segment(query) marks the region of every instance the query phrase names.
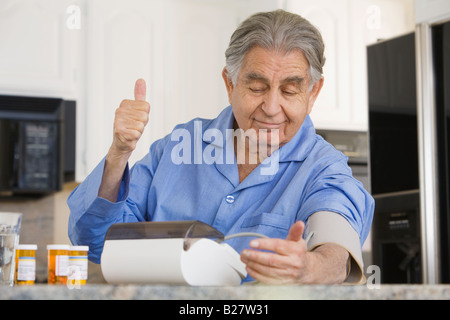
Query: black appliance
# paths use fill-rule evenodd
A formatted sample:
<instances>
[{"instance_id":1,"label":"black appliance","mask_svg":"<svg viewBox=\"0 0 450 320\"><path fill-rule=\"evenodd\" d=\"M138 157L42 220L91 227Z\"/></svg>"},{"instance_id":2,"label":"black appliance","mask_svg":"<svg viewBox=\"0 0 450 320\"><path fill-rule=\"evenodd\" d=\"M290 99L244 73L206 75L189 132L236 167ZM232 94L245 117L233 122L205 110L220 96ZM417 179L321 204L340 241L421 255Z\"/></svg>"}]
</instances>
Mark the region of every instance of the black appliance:
<instances>
[{"instance_id":1,"label":"black appliance","mask_svg":"<svg viewBox=\"0 0 450 320\"><path fill-rule=\"evenodd\" d=\"M418 123L417 119L415 33L383 41L367 47L369 107L369 167L371 191L375 200L375 211L372 229L372 262L381 269L381 282L386 283L422 283L420 220L420 202L418 152ZM450 280L449 258L450 170L450 55L450 22L432 27L434 71L436 75L435 81L437 117L438 122L437 126L439 169L439 217L440 223L441 281L447 284Z\"/></svg>"},{"instance_id":2,"label":"black appliance","mask_svg":"<svg viewBox=\"0 0 450 320\"><path fill-rule=\"evenodd\" d=\"M415 34L411 34L380 42L367 48L369 99L369 122L370 174L371 191L375 201L375 210L372 228L372 262L380 267L382 283L421 283L420 265L419 189L416 90L415 61Z\"/></svg>"},{"instance_id":3,"label":"black appliance","mask_svg":"<svg viewBox=\"0 0 450 320\"><path fill-rule=\"evenodd\" d=\"M12 96L2 95L0 99L0 195L30 194L43 194L60 190L64 182L73 180L75 173L75 132L76 102L55 98Z\"/></svg>"},{"instance_id":4,"label":"black appliance","mask_svg":"<svg viewBox=\"0 0 450 320\"><path fill-rule=\"evenodd\" d=\"M434 26L432 30L433 40L433 52L435 79L437 123L436 133L437 139L438 164L439 208L440 255L441 273L440 277L443 283L450 283L450 21L445 24Z\"/></svg>"}]
</instances>

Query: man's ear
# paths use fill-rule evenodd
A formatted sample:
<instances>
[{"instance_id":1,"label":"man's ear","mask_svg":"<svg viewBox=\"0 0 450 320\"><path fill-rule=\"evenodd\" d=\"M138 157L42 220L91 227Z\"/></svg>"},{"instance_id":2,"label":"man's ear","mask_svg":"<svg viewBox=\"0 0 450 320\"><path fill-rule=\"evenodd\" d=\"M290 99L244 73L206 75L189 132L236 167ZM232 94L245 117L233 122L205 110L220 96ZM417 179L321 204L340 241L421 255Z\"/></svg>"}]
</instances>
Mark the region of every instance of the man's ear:
<instances>
[{"instance_id":1,"label":"man's ear","mask_svg":"<svg viewBox=\"0 0 450 320\"><path fill-rule=\"evenodd\" d=\"M321 77L313 86L309 94L308 109L308 114L311 112L315 102L323 86L324 81L324 77Z\"/></svg>"},{"instance_id":2,"label":"man's ear","mask_svg":"<svg viewBox=\"0 0 450 320\"><path fill-rule=\"evenodd\" d=\"M232 94L234 87L231 79L228 74L226 67L225 67L222 72L222 76L224 80L228 95L229 102L231 105L231 100Z\"/></svg>"}]
</instances>

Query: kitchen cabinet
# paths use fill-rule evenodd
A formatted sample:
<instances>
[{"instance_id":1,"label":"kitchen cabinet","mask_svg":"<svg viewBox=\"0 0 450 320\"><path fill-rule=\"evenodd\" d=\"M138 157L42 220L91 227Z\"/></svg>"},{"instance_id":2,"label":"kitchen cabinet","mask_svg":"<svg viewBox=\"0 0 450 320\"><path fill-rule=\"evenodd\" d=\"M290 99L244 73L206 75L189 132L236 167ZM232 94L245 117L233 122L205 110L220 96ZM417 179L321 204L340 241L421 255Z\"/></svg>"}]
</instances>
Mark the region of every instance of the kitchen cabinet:
<instances>
[{"instance_id":1,"label":"kitchen cabinet","mask_svg":"<svg viewBox=\"0 0 450 320\"><path fill-rule=\"evenodd\" d=\"M314 1L300 0L287 0L286 9L304 16L320 30L324 39L326 60L324 68L324 86L313 109L311 116L317 129L323 129L366 131L368 106L367 91L367 77L366 46L381 39L385 39L414 30L413 0L318 0Z\"/></svg>"},{"instance_id":2,"label":"kitchen cabinet","mask_svg":"<svg viewBox=\"0 0 450 320\"><path fill-rule=\"evenodd\" d=\"M441 22L450 19L450 1L446 0L414 0L416 16L415 14L415 20L417 24L422 23L432 23Z\"/></svg>"},{"instance_id":3,"label":"kitchen cabinet","mask_svg":"<svg viewBox=\"0 0 450 320\"><path fill-rule=\"evenodd\" d=\"M81 34L66 27L67 9L73 1L67 0L42 0L38 1L20 0L1 0L0 5L0 93L16 94L64 96L68 98L76 97L79 90L77 79L81 64L77 60L81 55Z\"/></svg>"},{"instance_id":4,"label":"kitchen cabinet","mask_svg":"<svg viewBox=\"0 0 450 320\"><path fill-rule=\"evenodd\" d=\"M134 83L139 78L144 78L148 84L147 96L152 105L152 120L143 135L136 151L133 155L133 162L147 151L153 136L161 127L161 121L153 121L159 118L164 106L162 93L163 89L164 41L164 12L163 1L143 0L111 1L95 0L86 2L87 17L86 22L86 94L85 127L87 138L84 142L85 146L85 167L84 174L88 174L107 152L112 141L113 127L115 112L123 99L134 99Z\"/></svg>"}]
</instances>

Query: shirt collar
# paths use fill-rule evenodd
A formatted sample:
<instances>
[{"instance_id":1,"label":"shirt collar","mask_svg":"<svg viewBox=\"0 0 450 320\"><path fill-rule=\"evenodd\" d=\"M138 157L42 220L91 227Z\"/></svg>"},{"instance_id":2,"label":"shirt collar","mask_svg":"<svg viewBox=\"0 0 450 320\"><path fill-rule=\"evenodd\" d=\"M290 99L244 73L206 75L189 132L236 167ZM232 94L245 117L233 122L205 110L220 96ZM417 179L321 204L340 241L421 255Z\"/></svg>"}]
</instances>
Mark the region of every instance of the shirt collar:
<instances>
[{"instance_id":1,"label":"shirt collar","mask_svg":"<svg viewBox=\"0 0 450 320\"><path fill-rule=\"evenodd\" d=\"M316 141L316 133L311 119L308 114L300 128L291 140L279 149L279 162L300 161L304 161L314 146ZM231 106L228 106L221 112L217 118L211 120L209 124L203 127L204 130L211 129L216 129L222 132L224 139L226 136L226 129L233 129L233 126L235 118ZM224 145L219 145L206 139L204 134L203 137L203 142L214 145L217 147L221 147Z\"/></svg>"},{"instance_id":2,"label":"shirt collar","mask_svg":"<svg viewBox=\"0 0 450 320\"><path fill-rule=\"evenodd\" d=\"M294 136L290 141L280 148L280 162L285 161L304 161L307 157L313 148L316 142L316 133L311 119L308 114L300 128Z\"/></svg>"}]
</instances>

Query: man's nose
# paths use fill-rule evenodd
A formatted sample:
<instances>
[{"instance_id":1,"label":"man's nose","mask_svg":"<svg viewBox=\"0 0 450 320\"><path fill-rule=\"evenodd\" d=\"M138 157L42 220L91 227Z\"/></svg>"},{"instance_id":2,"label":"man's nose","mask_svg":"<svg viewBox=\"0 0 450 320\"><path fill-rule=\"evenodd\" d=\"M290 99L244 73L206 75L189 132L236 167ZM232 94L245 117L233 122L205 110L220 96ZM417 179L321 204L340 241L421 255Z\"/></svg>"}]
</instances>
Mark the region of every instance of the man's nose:
<instances>
[{"instance_id":1,"label":"man's nose","mask_svg":"<svg viewBox=\"0 0 450 320\"><path fill-rule=\"evenodd\" d=\"M274 90L270 90L265 96L265 98L263 103L262 110L269 116L273 116L280 112L281 108L281 98L279 94Z\"/></svg>"}]
</instances>

